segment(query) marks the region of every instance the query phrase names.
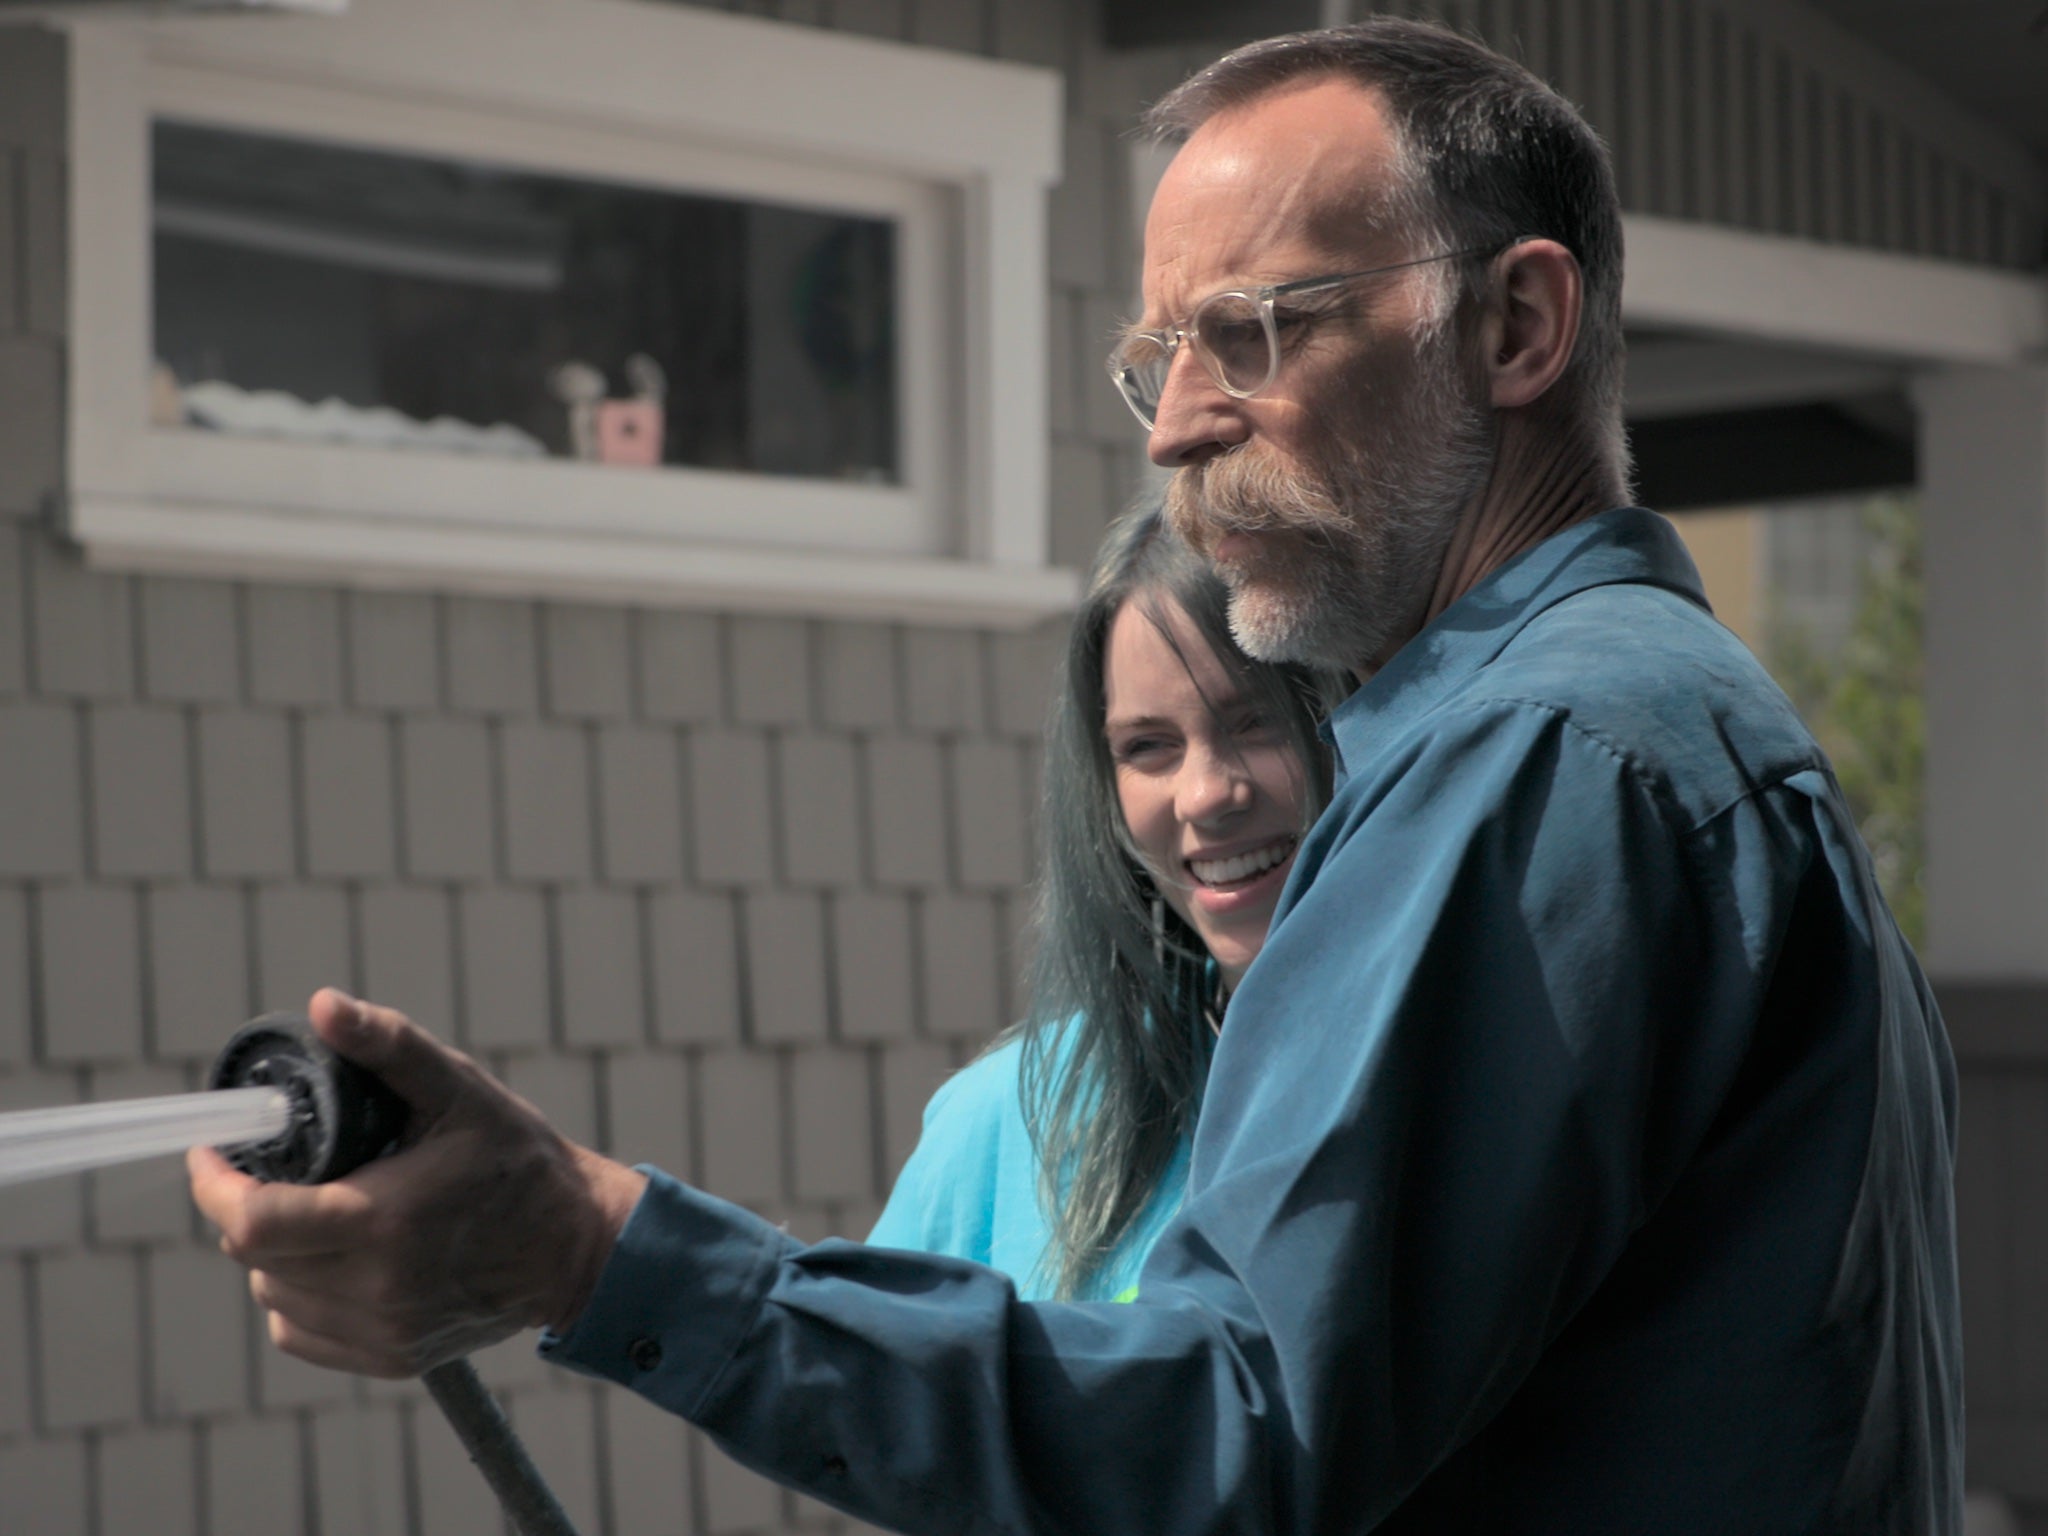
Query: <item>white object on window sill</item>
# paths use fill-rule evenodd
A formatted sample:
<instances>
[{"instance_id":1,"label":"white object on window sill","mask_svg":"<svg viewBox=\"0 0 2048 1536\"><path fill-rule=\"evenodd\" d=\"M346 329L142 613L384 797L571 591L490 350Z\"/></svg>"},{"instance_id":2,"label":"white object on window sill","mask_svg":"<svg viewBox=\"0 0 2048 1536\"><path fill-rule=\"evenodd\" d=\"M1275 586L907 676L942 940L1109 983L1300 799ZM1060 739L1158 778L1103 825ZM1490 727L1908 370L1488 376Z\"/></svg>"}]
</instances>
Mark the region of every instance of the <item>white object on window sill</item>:
<instances>
[{"instance_id":1,"label":"white object on window sill","mask_svg":"<svg viewBox=\"0 0 2048 1536\"><path fill-rule=\"evenodd\" d=\"M445 416L422 421L388 407L362 407L331 397L315 404L278 390L247 390L226 381L207 381L183 387L182 400L188 425L246 435L275 437L298 441L340 443L516 458L543 458L549 455L540 439L508 423L480 426Z\"/></svg>"}]
</instances>

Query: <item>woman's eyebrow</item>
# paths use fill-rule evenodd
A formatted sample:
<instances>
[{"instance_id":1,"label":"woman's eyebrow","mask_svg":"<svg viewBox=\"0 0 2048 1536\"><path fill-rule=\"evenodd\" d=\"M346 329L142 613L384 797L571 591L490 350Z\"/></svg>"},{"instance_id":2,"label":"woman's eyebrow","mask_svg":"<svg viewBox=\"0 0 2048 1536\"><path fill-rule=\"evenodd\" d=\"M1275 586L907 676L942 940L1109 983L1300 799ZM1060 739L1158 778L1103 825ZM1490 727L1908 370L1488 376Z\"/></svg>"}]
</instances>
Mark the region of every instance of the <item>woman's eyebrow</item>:
<instances>
[{"instance_id":1,"label":"woman's eyebrow","mask_svg":"<svg viewBox=\"0 0 2048 1536\"><path fill-rule=\"evenodd\" d=\"M1139 728L1176 727L1177 721L1173 715L1154 713L1106 716L1103 726L1104 731ZM1202 693L1203 707L1212 716L1221 717L1255 702L1247 692L1239 689L1232 689L1212 697L1206 692Z\"/></svg>"},{"instance_id":2,"label":"woman's eyebrow","mask_svg":"<svg viewBox=\"0 0 2048 1536\"><path fill-rule=\"evenodd\" d=\"M1170 726L1173 722L1166 716L1155 714L1119 716L1106 718L1103 727L1105 732L1142 728L1154 728L1162 726Z\"/></svg>"}]
</instances>

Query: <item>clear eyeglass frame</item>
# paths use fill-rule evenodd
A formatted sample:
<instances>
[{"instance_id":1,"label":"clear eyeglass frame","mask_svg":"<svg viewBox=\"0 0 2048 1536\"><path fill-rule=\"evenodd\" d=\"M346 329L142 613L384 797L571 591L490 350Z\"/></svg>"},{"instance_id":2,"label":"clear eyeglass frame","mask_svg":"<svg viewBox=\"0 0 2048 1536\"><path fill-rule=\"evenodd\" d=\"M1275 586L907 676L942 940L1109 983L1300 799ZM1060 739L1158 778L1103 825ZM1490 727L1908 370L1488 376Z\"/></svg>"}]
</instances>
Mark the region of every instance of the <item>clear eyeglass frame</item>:
<instances>
[{"instance_id":1,"label":"clear eyeglass frame","mask_svg":"<svg viewBox=\"0 0 2048 1536\"><path fill-rule=\"evenodd\" d=\"M1254 289L1225 290L1205 297L1184 322L1159 331L1127 331L1106 360L1108 375L1147 434L1154 431L1158 406L1179 347L1187 342L1215 385L1236 399L1252 398L1272 384L1283 362L1274 306L1279 299L1424 265L1496 254L1514 241L1499 246L1463 249L1365 269L1301 279Z\"/></svg>"}]
</instances>

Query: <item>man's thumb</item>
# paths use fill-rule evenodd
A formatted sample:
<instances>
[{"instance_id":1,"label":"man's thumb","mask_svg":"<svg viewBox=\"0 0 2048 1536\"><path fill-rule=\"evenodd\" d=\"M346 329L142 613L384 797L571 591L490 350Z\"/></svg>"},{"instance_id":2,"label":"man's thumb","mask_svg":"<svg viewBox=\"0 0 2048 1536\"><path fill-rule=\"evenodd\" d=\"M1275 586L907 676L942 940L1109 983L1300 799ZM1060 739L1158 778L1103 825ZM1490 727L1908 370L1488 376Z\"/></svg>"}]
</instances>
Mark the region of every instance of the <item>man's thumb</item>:
<instances>
[{"instance_id":1,"label":"man's thumb","mask_svg":"<svg viewBox=\"0 0 2048 1536\"><path fill-rule=\"evenodd\" d=\"M457 1077L450 1053L437 1040L397 1011L359 1000L335 988L324 988L312 997L308 1015L319 1037L338 1054L377 1076L419 1115L434 1117L448 1104L456 1092Z\"/></svg>"}]
</instances>

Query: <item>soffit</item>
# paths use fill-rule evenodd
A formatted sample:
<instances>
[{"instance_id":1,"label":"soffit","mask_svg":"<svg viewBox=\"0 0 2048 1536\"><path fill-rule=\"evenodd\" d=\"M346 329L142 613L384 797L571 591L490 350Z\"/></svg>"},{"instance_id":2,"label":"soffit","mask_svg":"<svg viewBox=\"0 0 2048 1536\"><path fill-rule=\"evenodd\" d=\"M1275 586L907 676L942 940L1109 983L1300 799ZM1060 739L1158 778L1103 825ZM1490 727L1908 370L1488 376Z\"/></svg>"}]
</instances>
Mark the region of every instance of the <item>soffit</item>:
<instances>
[{"instance_id":1,"label":"soffit","mask_svg":"<svg viewBox=\"0 0 2048 1536\"><path fill-rule=\"evenodd\" d=\"M1807 4L1878 51L1926 79L1972 111L2028 146L2035 154L2048 156L2048 0L1806 0Z\"/></svg>"}]
</instances>

